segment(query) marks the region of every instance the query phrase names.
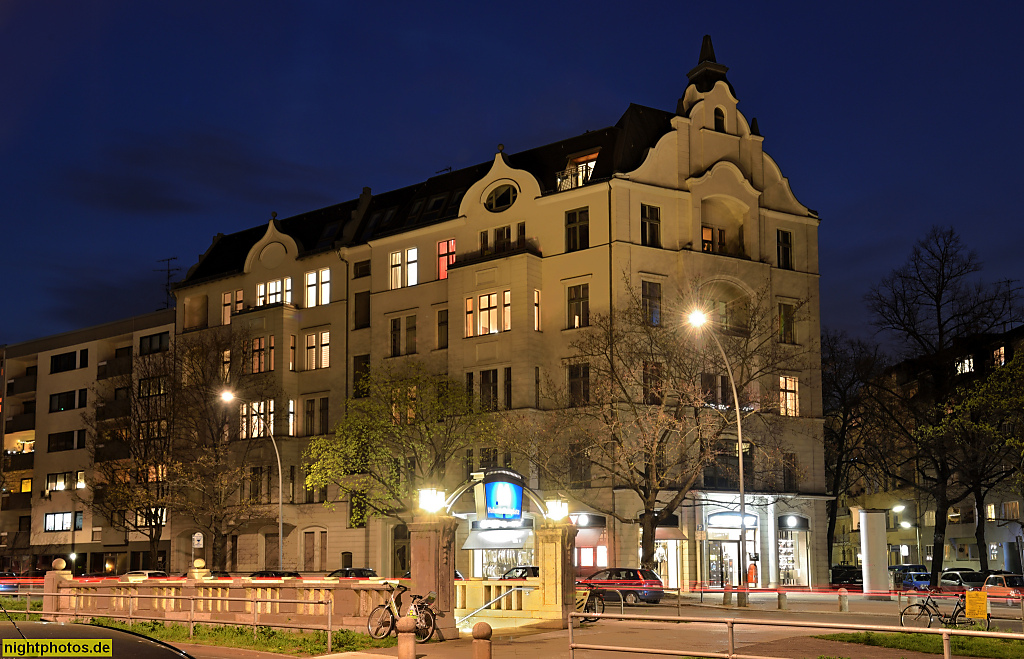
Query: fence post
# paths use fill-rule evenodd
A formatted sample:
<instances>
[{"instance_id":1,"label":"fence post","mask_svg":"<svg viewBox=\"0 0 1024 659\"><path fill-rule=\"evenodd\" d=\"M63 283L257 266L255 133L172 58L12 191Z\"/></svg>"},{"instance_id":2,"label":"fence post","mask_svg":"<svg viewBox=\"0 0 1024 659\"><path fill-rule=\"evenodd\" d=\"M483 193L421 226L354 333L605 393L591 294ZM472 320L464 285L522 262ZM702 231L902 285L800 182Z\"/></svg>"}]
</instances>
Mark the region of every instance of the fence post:
<instances>
[{"instance_id":1,"label":"fence post","mask_svg":"<svg viewBox=\"0 0 1024 659\"><path fill-rule=\"evenodd\" d=\"M839 612L849 612L849 599L848 590L845 588L840 588L838 592Z\"/></svg>"},{"instance_id":2,"label":"fence post","mask_svg":"<svg viewBox=\"0 0 1024 659\"><path fill-rule=\"evenodd\" d=\"M728 654L730 658L735 654L734 635L734 624L732 620L728 620L726 623L727 627L728 647Z\"/></svg>"},{"instance_id":3,"label":"fence post","mask_svg":"<svg viewBox=\"0 0 1024 659\"><path fill-rule=\"evenodd\" d=\"M1024 628L1024 597L1022 597L1020 601L1021 607L1021 614L1022 628Z\"/></svg>"},{"instance_id":4,"label":"fence post","mask_svg":"<svg viewBox=\"0 0 1024 659\"><path fill-rule=\"evenodd\" d=\"M254 642L257 637L257 622L258 616L257 612L258 602L257 596L258 590L254 585L252 592L252 615L253 637Z\"/></svg>"},{"instance_id":5,"label":"fence post","mask_svg":"<svg viewBox=\"0 0 1024 659\"><path fill-rule=\"evenodd\" d=\"M128 591L128 623L130 627L133 624L132 620L133 612L133 605L134 599L132 595L130 588Z\"/></svg>"},{"instance_id":6,"label":"fence post","mask_svg":"<svg viewBox=\"0 0 1024 659\"><path fill-rule=\"evenodd\" d=\"M194 596L190 596L189 599L190 603L189 618L189 639L193 638L194 630L194 608L195 600Z\"/></svg>"},{"instance_id":7,"label":"fence post","mask_svg":"<svg viewBox=\"0 0 1024 659\"><path fill-rule=\"evenodd\" d=\"M331 593L325 593L327 605L327 651L329 655L332 651L332 637L333 627L332 623L333 599Z\"/></svg>"},{"instance_id":8,"label":"fence post","mask_svg":"<svg viewBox=\"0 0 1024 659\"><path fill-rule=\"evenodd\" d=\"M681 587L676 589L677 598L676 599L677 617L681 617Z\"/></svg>"},{"instance_id":9,"label":"fence post","mask_svg":"<svg viewBox=\"0 0 1024 659\"><path fill-rule=\"evenodd\" d=\"M472 659L491 659L492 655L491 639L492 633L492 628L487 622L479 622L474 625L472 632L473 633L472 652Z\"/></svg>"},{"instance_id":10,"label":"fence post","mask_svg":"<svg viewBox=\"0 0 1024 659\"><path fill-rule=\"evenodd\" d=\"M725 584L724 588L723 597L723 606L731 606L732 602L732 594L733 586L730 584Z\"/></svg>"},{"instance_id":11,"label":"fence post","mask_svg":"<svg viewBox=\"0 0 1024 659\"><path fill-rule=\"evenodd\" d=\"M951 652L951 648L950 635L949 631L944 631L942 635L943 643L943 655L944 659L951 659L952 655Z\"/></svg>"},{"instance_id":12,"label":"fence post","mask_svg":"<svg viewBox=\"0 0 1024 659\"><path fill-rule=\"evenodd\" d=\"M408 616L402 616L397 619L398 643L398 659L416 659L415 637L416 619Z\"/></svg>"}]
</instances>

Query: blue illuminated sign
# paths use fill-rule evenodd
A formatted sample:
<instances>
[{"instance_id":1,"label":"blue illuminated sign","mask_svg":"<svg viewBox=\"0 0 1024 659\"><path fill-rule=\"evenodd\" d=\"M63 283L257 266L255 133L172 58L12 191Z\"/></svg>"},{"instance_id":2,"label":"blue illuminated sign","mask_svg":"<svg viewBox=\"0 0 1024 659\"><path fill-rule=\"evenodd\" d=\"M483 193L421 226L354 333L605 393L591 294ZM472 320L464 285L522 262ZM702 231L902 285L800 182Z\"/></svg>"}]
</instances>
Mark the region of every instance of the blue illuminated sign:
<instances>
[{"instance_id":1,"label":"blue illuminated sign","mask_svg":"<svg viewBox=\"0 0 1024 659\"><path fill-rule=\"evenodd\" d=\"M523 481L522 476L512 470L492 470L486 474L484 480L484 489L486 504L486 518L491 519L520 519L522 515L523 491Z\"/></svg>"}]
</instances>

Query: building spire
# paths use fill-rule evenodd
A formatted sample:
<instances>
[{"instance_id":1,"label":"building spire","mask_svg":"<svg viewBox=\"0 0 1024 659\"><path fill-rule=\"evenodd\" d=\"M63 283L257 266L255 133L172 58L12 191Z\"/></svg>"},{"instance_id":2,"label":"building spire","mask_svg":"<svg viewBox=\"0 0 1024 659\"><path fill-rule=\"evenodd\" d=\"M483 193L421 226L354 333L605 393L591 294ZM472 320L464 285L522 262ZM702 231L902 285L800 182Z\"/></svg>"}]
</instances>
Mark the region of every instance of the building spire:
<instances>
[{"instance_id":1,"label":"building spire","mask_svg":"<svg viewBox=\"0 0 1024 659\"><path fill-rule=\"evenodd\" d=\"M735 93L726 77L727 67L717 62L714 51L711 35L704 35L700 51L698 65L687 74L690 84L696 86L698 92L705 93L711 90L718 81L725 81L735 97Z\"/></svg>"},{"instance_id":2,"label":"building spire","mask_svg":"<svg viewBox=\"0 0 1024 659\"><path fill-rule=\"evenodd\" d=\"M717 61L715 57L714 49L710 35L704 35L700 52L698 64L705 62L709 62L716 63Z\"/></svg>"}]
</instances>

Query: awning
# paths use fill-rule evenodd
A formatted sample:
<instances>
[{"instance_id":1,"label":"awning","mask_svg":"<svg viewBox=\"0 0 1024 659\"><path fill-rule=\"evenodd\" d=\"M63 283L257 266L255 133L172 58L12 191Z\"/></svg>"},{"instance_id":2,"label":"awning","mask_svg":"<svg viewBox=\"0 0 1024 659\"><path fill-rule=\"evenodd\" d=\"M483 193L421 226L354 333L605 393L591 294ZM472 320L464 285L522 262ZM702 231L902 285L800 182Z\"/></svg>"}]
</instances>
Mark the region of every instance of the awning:
<instances>
[{"instance_id":1,"label":"awning","mask_svg":"<svg viewBox=\"0 0 1024 659\"><path fill-rule=\"evenodd\" d=\"M603 544L607 544L607 539L603 537L605 533L605 528L580 528L577 532L574 544L578 547L596 547Z\"/></svg>"},{"instance_id":2,"label":"awning","mask_svg":"<svg viewBox=\"0 0 1024 659\"><path fill-rule=\"evenodd\" d=\"M678 527L656 527L655 532L655 540L686 540L686 537Z\"/></svg>"},{"instance_id":3,"label":"awning","mask_svg":"<svg viewBox=\"0 0 1024 659\"><path fill-rule=\"evenodd\" d=\"M484 549L522 549L531 535L532 529L488 529L486 530L471 530L467 539L462 548L471 550Z\"/></svg>"}]
</instances>

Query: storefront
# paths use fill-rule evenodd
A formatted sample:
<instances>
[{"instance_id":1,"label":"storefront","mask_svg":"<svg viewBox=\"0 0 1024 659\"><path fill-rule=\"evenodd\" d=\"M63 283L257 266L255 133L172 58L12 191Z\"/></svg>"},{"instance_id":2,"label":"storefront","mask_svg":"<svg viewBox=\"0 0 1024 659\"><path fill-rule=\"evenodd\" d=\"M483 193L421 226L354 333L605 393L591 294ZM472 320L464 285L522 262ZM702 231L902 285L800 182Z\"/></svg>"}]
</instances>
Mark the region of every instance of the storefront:
<instances>
[{"instance_id":1,"label":"storefront","mask_svg":"<svg viewBox=\"0 0 1024 659\"><path fill-rule=\"evenodd\" d=\"M778 580L779 586L808 586L810 582L810 531L808 518L798 514L785 514L777 517L777 530Z\"/></svg>"},{"instance_id":2,"label":"storefront","mask_svg":"<svg viewBox=\"0 0 1024 659\"><path fill-rule=\"evenodd\" d=\"M577 576L588 576L597 570L608 566L608 533L606 516L593 513L582 512L569 514L569 521L578 528L575 540L574 566Z\"/></svg>"},{"instance_id":3,"label":"storefront","mask_svg":"<svg viewBox=\"0 0 1024 659\"><path fill-rule=\"evenodd\" d=\"M706 581L709 588L723 588L728 584L738 587L741 583L741 570L746 570L748 586L755 589L761 582L760 576L762 567L759 549L758 516L747 513L743 524L746 535L745 541L746 559L741 561L740 552L741 525L739 512L724 511L708 514L706 520Z\"/></svg>"}]
</instances>

